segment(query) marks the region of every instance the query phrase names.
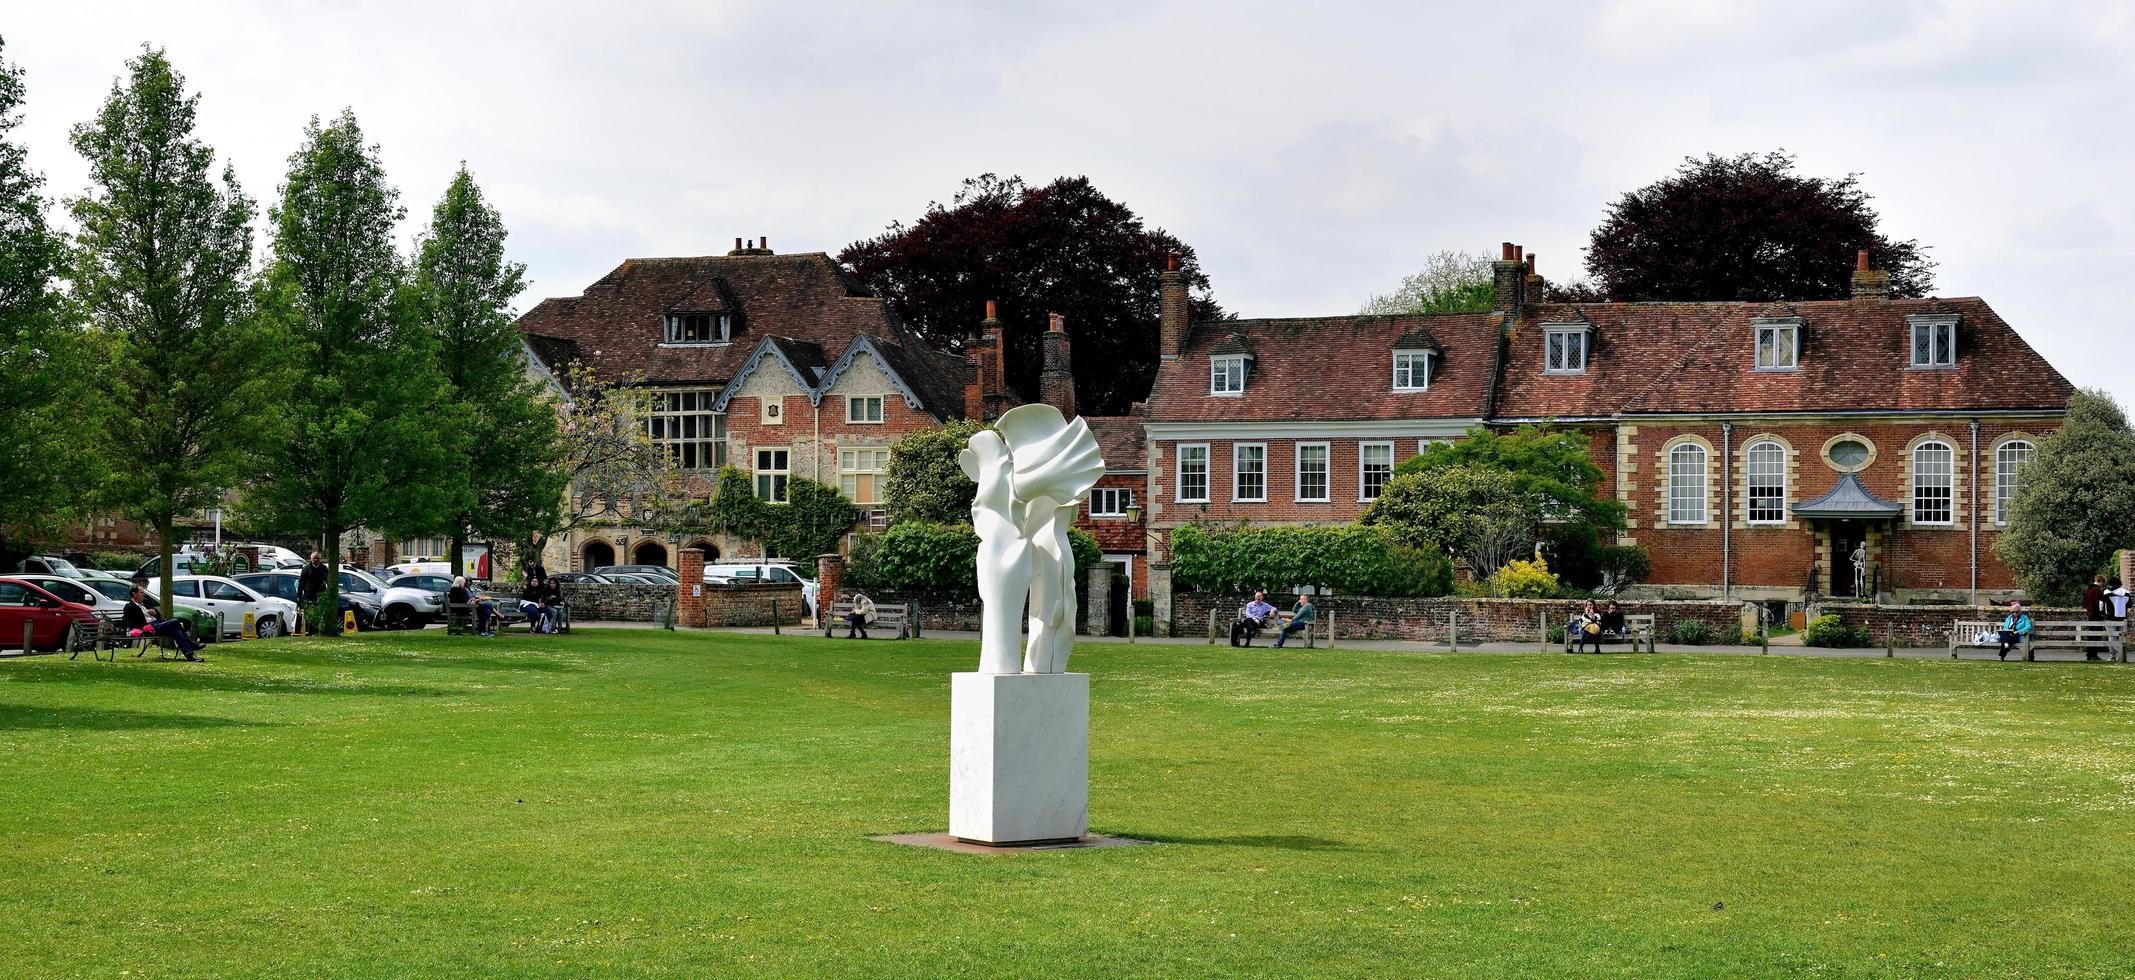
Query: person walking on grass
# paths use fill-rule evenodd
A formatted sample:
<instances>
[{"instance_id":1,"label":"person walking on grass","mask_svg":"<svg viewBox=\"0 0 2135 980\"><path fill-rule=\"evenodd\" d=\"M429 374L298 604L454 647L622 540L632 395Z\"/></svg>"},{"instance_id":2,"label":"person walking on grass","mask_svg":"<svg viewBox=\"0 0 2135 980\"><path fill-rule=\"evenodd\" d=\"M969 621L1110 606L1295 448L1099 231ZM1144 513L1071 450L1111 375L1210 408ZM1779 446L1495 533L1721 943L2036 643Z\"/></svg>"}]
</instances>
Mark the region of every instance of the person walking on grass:
<instances>
[{"instance_id":1,"label":"person walking on grass","mask_svg":"<svg viewBox=\"0 0 2135 980\"><path fill-rule=\"evenodd\" d=\"M1289 622L1281 628L1273 646L1281 649L1289 636L1297 632L1306 631L1309 639L1309 631L1316 620L1316 610L1309 596L1300 594Z\"/></svg>"},{"instance_id":2,"label":"person walking on grass","mask_svg":"<svg viewBox=\"0 0 2135 980\"><path fill-rule=\"evenodd\" d=\"M2021 649L2026 645L2033 630L2033 622L2025 611L2021 600L2011 600L2009 612L2002 621L1998 637L1999 643L1998 659L2005 660L2011 649Z\"/></svg>"},{"instance_id":3,"label":"person walking on grass","mask_svg":"<svg viewBox=\"0 0 2135 980\"><path fill-rule=\"evenodd\" d=\"M855 592L851 598L852 609L845 616L848 627L847 639L868 639L867 626L876 618L876 607L870 598L863 593Z\"/></svg>"}]
</instances>

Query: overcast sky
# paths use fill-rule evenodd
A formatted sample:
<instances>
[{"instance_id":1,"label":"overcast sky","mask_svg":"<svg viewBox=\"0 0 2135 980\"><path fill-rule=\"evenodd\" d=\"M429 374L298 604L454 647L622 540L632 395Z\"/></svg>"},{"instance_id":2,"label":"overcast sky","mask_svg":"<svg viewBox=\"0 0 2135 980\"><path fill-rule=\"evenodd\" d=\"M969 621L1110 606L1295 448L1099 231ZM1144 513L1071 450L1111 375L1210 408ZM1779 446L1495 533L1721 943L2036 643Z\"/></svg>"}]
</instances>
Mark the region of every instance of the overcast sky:
<instances>
[{"instance_id":1,"label":"overcast sky","mask_svg":"<svg viewBox=\"0 0 2135 980\"><path fill-rule=\"evenodd\" d=\"M1827 2L1401 3L741 3L141 3L21 3L4 20L6 55L28 70L27 140L56 197L80 192L86 170L66 141L144 41L163 46L202 98L200 129L262 202L271 200L306 118L353 107L404 194L410 239L463 158L503 212L533 283L527 298L575 294L626 256L714 254L760 234L778 251L836 250L953 195L962 177L989 171L1039 181L1077 173L1198 249L1220 302L1244 316L1347 314L1443 248L1486 252L1505 239L1526 244L1552 279L1579 275L1584 240L1614 196L1668 174L1685 155L1790 149L1810 174L1861 173L1889 235L1932 245L1939 295L1982 295L2076 384L2106 388L2135 408L2135 180L2135 4Z\"/></svg>"}]
</instances>

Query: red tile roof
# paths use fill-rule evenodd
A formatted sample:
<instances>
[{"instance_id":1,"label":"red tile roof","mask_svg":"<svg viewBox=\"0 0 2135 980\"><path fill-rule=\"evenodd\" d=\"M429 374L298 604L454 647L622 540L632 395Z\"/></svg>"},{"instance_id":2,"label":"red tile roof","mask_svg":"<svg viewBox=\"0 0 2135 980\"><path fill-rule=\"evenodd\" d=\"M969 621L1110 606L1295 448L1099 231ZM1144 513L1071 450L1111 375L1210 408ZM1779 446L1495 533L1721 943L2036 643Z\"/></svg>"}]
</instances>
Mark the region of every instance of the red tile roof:
<instances>
[{"instance_id":1,"label":"red tile roof","mask_svg":"<svg viewBox=\"0 0 2135 980\"><path fill-rule=\"evenodd\" d=\"M1324 421L1480 417L1485 414L1497 350L1499 318L1491 313L1429 316L1366 315L1302 319L1237 320L1195 325L1183 356L1161 363L1148 404L1147 421ZM1392 351L1420 331L1433 338L1443 353L1428 391L1396 393L1392 389ZM1255 354L1243 394L1236 396L1210 395L1210 354L1242 346Z\"/></svg>"},{"instance_id":2,"label":"red tile roof","mask_svg":"<svg viewBox=\"0 0 2135 980\"><path fill-rule=\"evenodd\" d=\"M1108 473L1146 472L1147 464L1143 424L1146 420L1140 413L1124 416L1081 416L1097 439Z\"/></svg>"}]
</instances>

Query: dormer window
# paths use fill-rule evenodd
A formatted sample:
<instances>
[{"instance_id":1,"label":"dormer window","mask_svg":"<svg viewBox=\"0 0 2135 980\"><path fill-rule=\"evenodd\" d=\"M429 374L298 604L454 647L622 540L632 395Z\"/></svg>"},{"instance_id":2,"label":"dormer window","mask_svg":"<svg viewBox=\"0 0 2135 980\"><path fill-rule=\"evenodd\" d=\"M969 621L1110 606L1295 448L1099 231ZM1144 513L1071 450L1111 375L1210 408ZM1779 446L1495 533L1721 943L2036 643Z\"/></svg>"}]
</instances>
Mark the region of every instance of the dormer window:
<instances>
[{"instance_id":1,"label":"dormer window","mask_svg":"<svg viewBox=\"0 0 2135 980\"><path fill-rule=\"evenodd\" d=\"M1583 325L1545 325L1544 330L1546 349L1545 374L1584 374L1587 368L1590 335L1589 328Z\"/></svg>"},{"instance_id":2,"label":"dormer window","mask_svg":"<svg viewBox=\"0 0 2135 980\"><path fill-rule=\"evenodd\" d=\"M1211 372L1210 395L1230 395L1241 394L1245 387L1248 358L1242 354L1211 357Z\"/></svg>"},{"instance_id":3,"label":"dormer window","mask_svg":"<svg viewBox=\"0 0 2135 980\"><path fill-rule=\"evenodd\" d=\"M670 313L665 316L664 342L671 344L716 344L731 342L731 319L728 313Z\"/></svg>"},{"instance_id":4,"label":"dormer window","mask_svg":"<svg viewBox=\"0 0 2135 980\"><path fill-rule=\"evenodd\" d=\"M1957 323L1957 316L1908 316L1911 329L1911 350L1910 367L1915 368L1950 368L1955 366L1955 334Z\"/></svg>"},{"instance_id":5,"label":"dormer window","mask_svg":"<svg viewBox=\"0 0 2135 980\"><path fill-rule=\"evenodd\" d=\"M1798 368L1801 347L1802 323L1798 318L1761 318L1754 321L1756 332L1755 365L1757 370L1794 370Z\"/></svg>"},{"instance_id":6,"label":"dormer window","mask_svg":"<svg viewBox=\"0 0 2135 980\"><path fill-rule=\"evenodd\" d=\"M1434 352L1426 350L1394 350L1393 355L1393 390L1398 391L1422 391L1428 388L1432 377Z\"/></svg>"}]
</instances>

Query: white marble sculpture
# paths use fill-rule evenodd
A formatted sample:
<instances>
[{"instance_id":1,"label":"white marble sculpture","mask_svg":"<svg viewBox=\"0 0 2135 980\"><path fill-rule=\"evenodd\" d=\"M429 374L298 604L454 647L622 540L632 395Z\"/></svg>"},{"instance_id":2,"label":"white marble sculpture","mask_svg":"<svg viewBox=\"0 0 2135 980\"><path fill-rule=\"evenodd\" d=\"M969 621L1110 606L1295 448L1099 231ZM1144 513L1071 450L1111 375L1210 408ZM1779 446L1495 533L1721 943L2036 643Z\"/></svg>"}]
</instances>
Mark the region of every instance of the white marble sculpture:
<instances>
[{"instance_id":1,"label":"white marble sculpture","mask_svg":"<svg viewBox=\"0 0 2135 980\"><path fill-rule=\"evenodd\" d=\"M988 845L1074 840L1087 830L1088 675L1064 673L1072 647L1076 603L1075 564L1068 534L1078 508L1105 469L1099 449L1085 421L1068 421L1054 407L1033 403L1010 410L991 429L974 435L959 458L962 470L979 484L971 514L980 543L977 573L983 608L980 670L952 676L951 836Z\"/></svg>"}]
</instances>

